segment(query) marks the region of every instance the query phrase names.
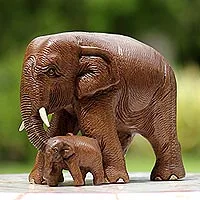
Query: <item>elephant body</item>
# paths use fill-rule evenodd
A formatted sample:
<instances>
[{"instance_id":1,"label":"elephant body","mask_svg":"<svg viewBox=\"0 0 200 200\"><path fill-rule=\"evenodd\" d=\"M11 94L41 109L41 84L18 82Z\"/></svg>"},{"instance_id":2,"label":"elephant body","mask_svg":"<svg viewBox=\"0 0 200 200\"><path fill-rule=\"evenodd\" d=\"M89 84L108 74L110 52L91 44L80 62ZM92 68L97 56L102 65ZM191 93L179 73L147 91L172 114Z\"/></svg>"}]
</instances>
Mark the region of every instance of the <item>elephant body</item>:
<instances>
[{"instance_id":1,"label":"elephant body","mask_svg":"<svg viewBox=\"0 0 200 200\"><path fill-rule=\"evenodd\" d=\"M185 174L181 156L181 152L180 145L177 138L176 125L176 80L172 69L163 56L151 47L129 37L120 35L99 33L73 32L44 36L34 39L29 45L26 51L23 68L23 72L21 84L21 108L22 116L29 139L40 152L38 154L39 161L43 159L43 153L47 140L51 137L58 135L65 135L67 131L76 134L80 129L83 135L97 139L101 149L103 157L103 164L107 179L111 182L116 182L120 177L127 183L128 175L125 165L124 156L132 140L136 133L140 134L148 140L152 146L156 156L156 162L151 174L151 180L169 180L182 178ZM48 114L54 113L53 118L47 131L42 130L42 122L37 111L42 107L46 108ZM36 182L41 182L41 176L37 169L43 167L37 161L30 177Z\"/></svg>"},{"instance_id":2,"label":"elephant body","mask_svg":"<svg viewBox=\"0 0 200 200\"><path fill-rule=\"evenodd\" d=\"M104 173L102 159L101 151L97 141L95 139L82 136L76 136L68 135L66 136L57 136L49 139L46 146L45 153L45 171L44 176L49 186L54 186L58 185L58 182L63 180L62 171L64 169L68 169L70 172L74 180L74 185L79 186L85 184L85 178L87 173L90 172L92 173L94 178L93 182L96 185L104 183Z\"/></svg>"}]
</instances>

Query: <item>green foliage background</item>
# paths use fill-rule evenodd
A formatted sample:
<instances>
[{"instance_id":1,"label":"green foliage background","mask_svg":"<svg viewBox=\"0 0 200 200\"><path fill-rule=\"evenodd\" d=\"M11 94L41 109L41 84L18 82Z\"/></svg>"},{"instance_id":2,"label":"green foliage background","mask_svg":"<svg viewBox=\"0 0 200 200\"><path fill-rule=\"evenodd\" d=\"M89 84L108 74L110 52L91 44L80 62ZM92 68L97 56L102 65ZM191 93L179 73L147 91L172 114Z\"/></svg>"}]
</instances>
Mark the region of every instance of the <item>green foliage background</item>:
<instances>
[{"instance_id":1,"label":"green foliage background","mask_svg":"<svg viewBox=\"0 0 200 200\"><path fill-rule=\"evenodd\" d=\"M178 132L184 155L200 156L200 124L199 120L200 112L200 92L199 88L200 82L200 74L199 70L200 60L199 51L200 53L200 0L122 0L26 0L0 0L0 31L1 35L0 40L0 107L1 111L0 118L0 162L7 161L27 162L33 160L33 156L36 151L28 141L25 132L19 134L18 129L21 120L19 106L19 88L21 72L21 67L26 46L33 38L41 35L74 30L106 32L124 34L135 38L152 46L161 52L169 61L176 72L178 87ZM134 142L129 151L129 155L133 152L137 152L138 155L149 156L149 148L143 140L139 139Z\"/></svg>"}]
</instances>

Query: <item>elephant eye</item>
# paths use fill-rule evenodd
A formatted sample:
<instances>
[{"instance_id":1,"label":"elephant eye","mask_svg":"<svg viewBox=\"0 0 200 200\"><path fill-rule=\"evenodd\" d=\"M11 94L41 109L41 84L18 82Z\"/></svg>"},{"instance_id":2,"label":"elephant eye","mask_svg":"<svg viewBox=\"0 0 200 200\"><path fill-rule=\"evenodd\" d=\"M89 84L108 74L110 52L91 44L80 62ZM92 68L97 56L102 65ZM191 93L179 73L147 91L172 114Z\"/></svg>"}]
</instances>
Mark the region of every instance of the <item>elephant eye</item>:
<instances>
[{"instance_id":1,"label":"elephant eye","mask_svg":"<svg viewBox=\"0 0 200 200\"><path fill-rule=\"evenodd\" d=\"M45 73L47 76L52 77L59 77L60 75L57 71L55 67L53 66L49 66L51 67L48 67Z\"/></svg>"}]
</instances>

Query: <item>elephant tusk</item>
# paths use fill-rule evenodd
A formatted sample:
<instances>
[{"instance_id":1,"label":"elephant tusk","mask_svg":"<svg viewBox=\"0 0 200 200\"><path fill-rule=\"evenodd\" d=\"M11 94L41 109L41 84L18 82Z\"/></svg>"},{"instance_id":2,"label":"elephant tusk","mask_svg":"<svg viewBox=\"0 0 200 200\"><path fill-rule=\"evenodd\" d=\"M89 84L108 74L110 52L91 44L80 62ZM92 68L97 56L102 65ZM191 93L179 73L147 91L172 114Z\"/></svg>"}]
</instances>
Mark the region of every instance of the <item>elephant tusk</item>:
<instances>
[{"instance_id":1,"label":"elephant tusk","mask_svg":"<svg viewBox=\"0 0 200 200\"><path fill-rule=\"evenodd\" d=\"M23 120L19 128L19 130L20 132L24 130L25 129L24 122Z\"/></svg>"},{"instance_id":2,"label":"elephant tusk","mask_svg":"<svg viewBox=\"0 0 200 200\"><path fill-rule=\"evenodd\" d=\"M43 107L39 109L39 113L42 120L47 127L51 127L50 126L47 115L46 111L44 107Z\"/></svg>"}]
</instances>

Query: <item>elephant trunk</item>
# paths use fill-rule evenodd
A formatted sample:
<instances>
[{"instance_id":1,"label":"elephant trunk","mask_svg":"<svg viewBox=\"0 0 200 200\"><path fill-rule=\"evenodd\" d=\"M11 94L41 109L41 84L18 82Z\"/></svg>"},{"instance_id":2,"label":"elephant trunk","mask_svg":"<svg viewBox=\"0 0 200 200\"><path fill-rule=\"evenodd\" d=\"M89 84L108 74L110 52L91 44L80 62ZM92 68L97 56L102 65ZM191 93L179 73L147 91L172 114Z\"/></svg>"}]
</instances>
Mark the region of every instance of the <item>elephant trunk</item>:
<instances>
[{"instance_id":1,"label":"elephant trunk","mask_svg":"<svg viewBox=\"0 0 200 200\"><path fill-rule=\"evenodd\" d=\"M49 180L51 175L52 175L53 166L53 162L51 162L51 159L45 155L46 156L45 159L45 164L44 168L45 168L44 174L44 178L47 180Z\"/></svg>"},{"instance_id":2,"label":"elephant trunk","mask_svg":"<svg viewBox=\"0 0 200 200\"><path fill-rule=\"evenodd\" d=\"M32 56L28 58L24 64L23 68L23 72L21 80L20 93L20 99L21 113L24 127L27 132L28 137L31 143L39 150L44 151L47 141L49 137L46 131L44 130L43 125L43 121L46 121L44 116L42 121L40 117L40 115L39 110L43 100L42 91L40 93L40 86L35 83L37 83L35 77L34 72L31 68L36 67L36 62L35 57ZM48 125L50 124L46 123L48 127Z\"/></svg>"},{"instance_id":3,"label":"elephant trunk","mask_svg":"<svg viewBox=\"0 0 200 200\"><path fill-rule=\"evenodd\" d=\"M22 91L21 98L21 111L22 117L24 124L25 129L26 129L28 137L31 143L39 150L44 151L47 141L50 138L47 133L44 129L43 126L43 122L40 117L38 110L35 108L34 107L31 102L32 102L28 94L24 94Z\"/></svg>"}]
</instances>

